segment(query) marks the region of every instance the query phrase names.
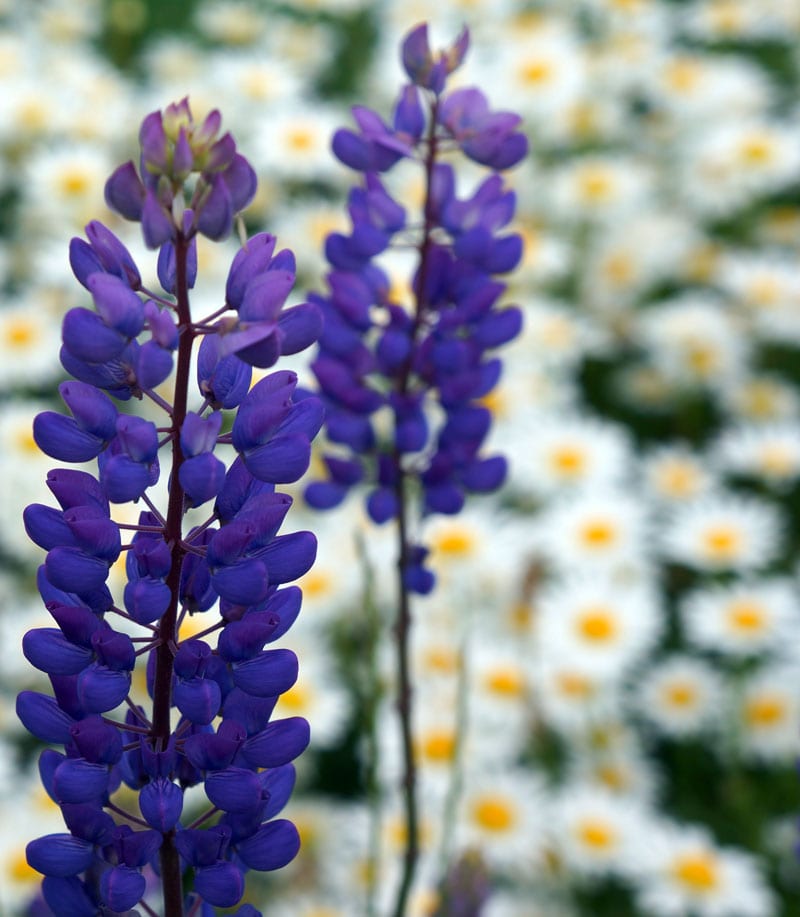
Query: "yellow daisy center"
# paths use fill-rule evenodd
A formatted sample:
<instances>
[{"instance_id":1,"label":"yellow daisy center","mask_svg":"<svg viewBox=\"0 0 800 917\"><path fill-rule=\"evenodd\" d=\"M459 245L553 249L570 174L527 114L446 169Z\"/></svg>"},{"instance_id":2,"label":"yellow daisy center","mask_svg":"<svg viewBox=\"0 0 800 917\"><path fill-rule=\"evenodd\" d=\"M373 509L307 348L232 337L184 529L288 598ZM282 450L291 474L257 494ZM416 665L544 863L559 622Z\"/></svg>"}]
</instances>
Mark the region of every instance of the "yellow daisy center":
<instances>
[{"instance_id":1,"label":"yellow daisy center","mask_svg":"<svg viewBox=\"0 0 800 917\"><path fill-rule=\"evenodd\" d=\"M700 852L683 856L674 863L673 872L676 879L689 889L698 893L710 892L719 884L719 871L717 859L710 853Z\"/></svg>"},{"instance_id":2,"label":"yellow daisy center","mask_svg":"<svg viewBox=\"0 0 800 917\"><path fill-rule=\"evenodd\" d=\"M743 540L741 531L729 524L721 523L711 527L703 534L703 545L708 556L713 559L720 560L731 560L739 554L743 545Z\"/></svg>"},{"instance_id":3,"label":"yellow daisy center","mask_svg":"<svg viewBox=\"0 0 800 917\"><path fill-rule=\"evenodd\" d=\"M517 669L507 667L494 669L486 674L484 681L485 686L491 693L508 697L521 697L525 691L525 679L522 673Z\"/></svg>"},{"instance_id":4,"label":"yellow daisy center","mask_svg":"<svg viewBox=\"0 0 800 917\"><path fill-rule=\"evenodd\" d=\"M659 469L656 476L658 489L668 497L684 498L689 496L697 490L699 479L698 470L690 462L675 460L666 464Z\"/></svg>"},{"instance_id":5,"label":"yellow daisy center","mask_svg":"<svg viewBox=\"0 0 800 917\"><path fill-rule=\"evenodd\" d=\"M28 347L35 342L37 337L36 328L34 324L25 318L15 318L8 322L4 328L4 337L7 344L13 348L24 348Z\"/></svg>"},{"instance_id":6,"label":"yellow daisy center","mask_svg":"<svg viewBox=\"0 0 800 917\"><path fill-rule=\"evenodd\" d=\"M611 609L600 606L585 611L577 621L577 628L580 636L592 643L605 643L614 639L618 632L618 625Z\"/></svg>"},{"instance_id":7,"label":"yellow daisy center","mask_svg":"<svg viewBox=\"0 0 800 917\"><path fill-rule=\"evenodd\" d=\"M579 824L576 832L579 840L585 846L595 851L606 850L613 846L616 839L616 831L607 823L598 819L586 819Z\"/></svg>"},{"instance_id":8,"label":"yellow daisy center","mask_svg":"<svg viewBox=\"0 0 800 917\"><path fill-rule=\"evenodd\" d=\"M303 711L307 711L312 699L312 693L306 686L295 683L296 684L282 694L279 701L281 708L295 713L299 713Z\"/></svg>"},{"instance_id":9,"label":"yellow daisy center","mask_svg":"<svg viewBox=\"0 0 800 917\"><path fill-rule=\"evenodd\" d=\"M754 601L741 600L733 603L728 610L727 619L733 630L751 634L764 630L767 623L767 616L764 608Z\"/></svg>"},{"instance_id":10,"label":"yellow daisy center","mask_svg":"<svg viewBox=\"0 0 800 917\"><path fill-rule=\"evenodd\" d=\"M696 88L700 80L701 68L696 61L685 59L678 59L671 62L665 70L665 80L668 87L678 93L688 93Z\"/></svg>"},{"instance_id":11,"label":"yellow daisy center","mask_svg":"<svg viewBox=\"0 0 800 917\"><path fill-rule=\"evenodd\" d=\"M538 86L549 81L552 77L554 72L554 68L551 60L539 58L531 60L524 63L520 70L521 81L525 84L534 86Z\"/></svg>"},{"instance_id":12,"label":"yellow daisy center","mask_svg":"<svg viewBox=\"0 0 800 917\"><path fill-rule=\"evenodd\" d=\"M719 363L719 353L717 349L707 344L697 341L693 341L687 346L686 358L689 368L701 377L707 377L716 369Z\"/></svg>"},{"instance_id":13,"label":"yellow daisy center","mask_svg":"<svg viewBox=\"0 0 800 917\"><path fill-rule=\"evenodd\" d=\"M542 343L550 347L561 349L565 349L571 346L574 340L575 334L574 328L570 322L564 316L551 316L543 325L541 331L541 339Z\"/></svg>"},{"instance_id":14,"label":"yellow daisy center","mask_svg":"<svg viewBox=\"0 0 800 917\"><path fill-rule=\"evenodd\" d=\"M554 448L551 452L549 457L551 466L556 473L565 478L576 478L586 469L587 459L585 451L579 446L571 444L564 444Z\"/></svg>"},{"instance_id":15,"label":"yellow daisy center","mask_svg":"<svg viewBox=\"0 0 800 917\"><path fill-rule=\"evenodd\" d=\"M14 440L19 451L23 453L34 454L39 454L39 449L35 441L33 435L32 430L28 428L20 428L16 433Z\"/></svg>"},{"instance_id":16,"label":"yellow daisy center","mask_svg":"<svg viewBox=\"0 0 800 917\"><path fill-rule=\"evenodd\" d=\"M632 257L626 252L617 252L607 257L602 266L603 272L609 281L615 285L620 286L624 286L630 283L634 275L634 263Z\"/></svg>"},{"instance_id":17,"label":"yellow daisy center","mask_svg":"<svg viewBox=\"0 0 800 917\"><path fill-rule=\"evenodd\" d=\"M453 674L458 671L458 653L452 648L444 646L429 647L424 654L424 661L427 668L435 673L448 675Z\"/></svg>"},{"instance_id":18,"label":"yellow daisy center","mask_svg":"<svg viewBox=\"0 0 800 917\"><path fill-rule=\"evenodd\" d=\"M770 727L781 723L787 716L787 706L785 698L779 695L766 694L751 699L745 704L744 717L747 724L754 727Z\"/></svg>"},{"instance_id":19,"label":"yellow daisy center","mask_svg":"<svg viewBox=\"0 0 800 917\"><path fill-rule=\"evenodd\" d=\"M612 195L614 187L613 177L604 167L596 166L584 170L578 180L579 193L584 200L591 203L599 203L607 201Z\"/></svg>"},{"instance_id":20,"label":"yellow daisy center","mask_svg":"<svg viewBox=\"0 0 800 917\"><path fill-rule=\"evenodd\" d=\"M739 150L741 159L745 165L753 166L757 167L767 165L774 159L775 153L775 144L773 138L764 134L754 134L743 141Z\"/></svg>"},{"instance_id":21,"label":"yellow daisy center","mask_svg":"<svg viewBox=\"0 0 800 917\"><path fill-rule=\"evenodd\" d=\"M31 867L29 865L24 851L20 851L11 855L7 867L7 873L15 882L31 882L40 878L40 874Z\"/></svg>"},{"instance_id":22,"label":"yellow daisy center","mask_svg":"<svg viewBox=\"0 0 800 917\"><path fill-rule=\"evenodd\" d=\"M476 800L473 806L472 812L474 820L478 826L487 831L500 834L508 831L514 826L516 819L514 806L505 798L498 796L485 796Z\"/></svg>"},{"instance_id":23,"label":"yellow daisy center","mask_svg":"<svg viewBox=\"0 0 800 917\"><path fill-rule=\"evenodd\" d=\"M78 168L74 168L63 173L60 177L58 183L59 190L67 197L75 198L86 194L91 185L90 177L85 171Z\"/></svg>"},{"instance_id":24,"label":"yellow daisy center","mask_svg":"<svg viewBox=\"0 0 800 917\"><path fill-rule=\"evenodd\" d=\"M695 685L686 681L681 682L674 682L665 686L663 692L663 697L667 705L676 708L688 708L696 705L698 698L698 691Z\"/></svg>"},{"instance_id":25,"label":"yellow daisy center","mask_svg":"<svg viewBox=\"0 0 800 917\"><path fill-rule=\"evenodd\" d=\"M764 276L753 280L748 286L746 292L746 297L749 302L761 307L767 307L774 306L778 301L780 297L781 287L776 278Z\"/></svg>"},{"instance_id":26,"label":"yellow daisy center","mask_svg":"<svg viewBox=\"0 0 800 917\"><path fill-rule=\"evenodd\" d=\"M315 135L311 130L301 127L296 127L289 131L286 137L287 145L290 150L294 152L307 152L315 147Z\"/></svg>"},{"instance_id":27,"label":"yellow daisy center","mask_svg":"<svg viewBox=\"0 0 800 917\"><path fill-rule=\"evenodd\" d=\"M593 694L593 686L591 680L586 676L576 672L560 672L556 679L556 686L561 693L566 696L577 699L587 699Z\"/></svg>"},{"instance_id":28,"label":"yellow daisy center","mask_svg":"<svg viewBox=\"0 0 800 917\"><path fill-rule=\"evenodd\" d=\"M617 792L625 790L630 785L630 780L629 775L620 764L613 762L607 762L596 767L594 773L597 780L611 790Z\"/></svg>"},{"instance_id":29,"label":"yellow daisy center","mask_svg":"<svg viewBox=\"0 0 800 917\"><path fill-rule=\"evenodd\" d=\"M614 544L618 537L618 532L616 527L612 521L604 519L594 519L586 522L582 527L579 534L582 542L585 546L591 549L605 549L610 547Z\"/></svg>"},{"instance_id":30,"label":"yellow daisy center","mask_svg":"<svg viewBox=\"0 0 800 917\"><path fill-rule=\"evenodd\" d=\"M439 729L431 731L421 738L420 749L423 758L433 762L444 763L453 761L456 747L456 737L452 730Z\"/></svg>"},{"instance_id":31,"label":"yellow daisy center","mask_svg":"<svg viewBox=\"0 0 800 917\"><path fill-rule=\"evenodd\" d=\"M330 593L333 582L333 578L327 571L321 570L312 570L303 577L301 583L304 597L309 598L318 598Z\"/></svg>"},{"instance_id":32,"label":"yellow daisy center","mask_svg":"<svg viewBox=\"0 0 800 917\"><path fill-rule=\"evenodd\" d=\"M441 532L434 540L434 549L439 553L452 558L466 557L473 552L476 544L475 535L466 529L454 527Z\"/></svg>"},{"instance_id":33,"label":"yellow daisy center","mask_svg":"<svg viewBox=\"0 0 800 917\"><path fill-rule=\"evenodd\" d=\"M776 477L785 477L790 475L797 469L797 458L795 452L784 443L775 442L766 444L763 448L759 457L761 467L766 474Z\"/></svg>"}]
</instances>

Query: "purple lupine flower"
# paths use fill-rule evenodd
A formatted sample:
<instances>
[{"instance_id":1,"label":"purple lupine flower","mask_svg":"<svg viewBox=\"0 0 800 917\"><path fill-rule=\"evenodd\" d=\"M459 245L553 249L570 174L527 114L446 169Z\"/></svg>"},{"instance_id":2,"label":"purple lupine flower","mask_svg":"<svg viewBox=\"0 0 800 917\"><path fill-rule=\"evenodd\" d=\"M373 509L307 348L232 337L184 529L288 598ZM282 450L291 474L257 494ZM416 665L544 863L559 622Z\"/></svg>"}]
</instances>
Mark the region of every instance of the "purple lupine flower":
<instances>
[{"instance_id":1,"label":"purple lupine flower","mask_svg":"<svg viewBox=\"0 0 800 917\"><path fill-rule=\"evenodd\" d=\"M71 310L63 322L62 364L75 378L58 389L71 415L48 411L34 419L34 437L42 450L60 462L97 461L97 472L54 468L46 481L59 506L30 505L23 516L27 533L47 554L38 576L39 591L55 625L28 631L22 649L32 665L49 676L53 694L25 691L17 697L17 716L36 738L53 746L40 755L39 770L45 789L62 810L67 831L31 841L27 850L29 864L44 875L41 894L54 913L85 914L131 912L160 881L165 917L235 907L242 897L246 870L280 869L296 855L300 839L292 823L278 817L294 786L293 761L309 743L309 724L300 717L271 720L278 697L295 682L299 662L290 649L266 647L287 632L300 610L301 592L290 584L313 565L317 544L311 532L278 533L292 501L274 485L295 482L308 467L311 441L323 423L321 402L296 391L296 374L284 370L267 376L250 391L251 367L270 368L281 354L295 353L314 341L322 328L319 309L309 302L285 308L294 280L294 257L289 251L274 252L275 238L261 233L242 247L231 266L222 313L199 320L191 316L189 296L197 271L196 234L222 239L255 192L255 175L228 133L221 136L218 112L196 124L186 99L143 120L140 167L127 162L106 183L106 201L125 218L140 221L147 245L159 248L157 272L162 292L147 290L128 250L110 230L95 221L70 246L70 264L93 304ZM210 808L190 824L184 822L184 789L204 786ZM120 409L120 403L143 398L152 400L166 415L162 426ZM198 637L180 640L179 629L185 615L208 612L217 605L219 612ZM117 598L108 587L110 568L125 550L126 585ZM139 814L125 813L113 800L122 784L139 793ZM135 525L117 523L112 506L130 502L143 504ZM194 342L202 336L197 365L197 404L190 406L190 369ZM170 496L159 510L150 495L163 471ZM146 670L147 698L135 695L133 674L138 661ZM208 504L207 519L185 531L185 512ZM175 368L175 388L171 402L154 391ZM224 411L240 407L229 434L222 434ZM229 468L218 448L222 442L238 453ZM259 917L253 906L243 905L239 917ZM178 200L186 193L190 204L178 215Z\"/></svg>"},{"instance_id":2,"label":"purple lupine flower","mask_svg":"<svg viewBox=\"0 0 800 917\"><path fill-rule=\"evenodd\" d=\"M479 88L446 89L449 75L462 64L470 40L466 29L445 51L431 51L426 25L412 30L402 44L401 59L410 82L401 89L390 121L363 106L352 109L356 129L340 129L332 139L333 154L364 177L347 199L352 230L330 234L324 247L330 267L327 292L312 297L326 320L312 368L326 411L325 432L334 449L322 456L327 478L311 483L304 492L308 503L321 510L337 506L354 487L366 489L366 511L377 524L396 522L398 541L397 679L405 771L403 778L408 840L394 915L403 916L414 876L418 848L414 757L410 730L411 682L408 660L410 593L426 594L434 588L434 575L427 565L428 548L408 538L412 511L421 520L434 513L458 514L468 494L494 492L507 476L505 458L482 453L492 415L481 403L498 382L502 365L492 352L515 337L521 329L521 309L499 303L506 286L497 278L515 268L522 255L521 237L507 229L515 211L515 197L498 173L522 161L528 148L517 114L493 111ZM391 284L377 259L393 246L415 247L419 258L411 283L414 302L410 312L391 299ZM425 198L421 214L413 215L391 193L391 169L403 159L417 162L425 179ZM452 159L454 150L491 172L469 197L459 196ZM379 413L394 420L389 435L374 422Z\"/></svg>"}]
</instances>

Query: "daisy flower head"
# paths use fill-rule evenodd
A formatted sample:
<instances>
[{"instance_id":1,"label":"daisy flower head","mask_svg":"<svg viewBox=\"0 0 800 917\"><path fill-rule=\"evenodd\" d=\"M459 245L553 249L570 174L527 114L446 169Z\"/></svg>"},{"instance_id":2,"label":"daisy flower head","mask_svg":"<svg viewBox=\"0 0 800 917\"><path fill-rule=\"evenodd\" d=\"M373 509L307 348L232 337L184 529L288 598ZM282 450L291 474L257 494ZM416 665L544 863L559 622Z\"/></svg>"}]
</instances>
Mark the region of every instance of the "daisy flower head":
<instances>
[{"instance_id":1,"label":"daisy flower head","mask_svg":"<svg viewBox=\"0 0 800 917\"><path fill-rule=\"evenodd\" d=\"M528 875L540 865L545 839L544 825L548 822L548 798L544 784L536 775L526 770L509 768L500 773L493 769L487 772L473 772L465 775L456 828L456 842L459 846L478 850L489 865L504 872Z\"/></svg>"},{"instance_id":2,"label":"daisy flower head","mask_svg":"<svg viewBox=\"0 0 800 917\"><path fill-rule=\"evenodd\" d=\"M549 826L553 836L553 844L568 870L582 876L597 878L604 876L625 876L630 867L632 853L648 826L644 809L636 800L613 794L601 785L570 782L559 789L552 810L552 820Z\"/></svg>"},{"instance_id":3,"label":"daisy flower head","mask_svg":"<svg viewBox=\"0 0 800 917\"><path fill-rule=\"evenodd\" d=\"M688 914L709 917L773 917L775 903L755 858L739 850L720 847L704 829L692 826L665 824L651 829L646 843L640 846L637 898L643 911L653 917L683 917Z\"/></svg>"},{"instance_id":4,"label":"daisy flower head","mask_svg":"<svg viewBox=\"0 0 800 917\"><path fill-rule=\"evenodd\" d=\"M735 59L683 50L673 50L665 54L661 52L659 63L650 69L647 79L648 88L655 104L681 125L687 123L696 124L702 119L712 117L711 124L720 124L722 111L729 118L740 118L754 115L764 110L770 97L770 86L762 70L739 56Z\"/></svg>"},{"instance_id":5,"label":"daisy flower head","mask_svg":"<svg viewBox=\"0 0 800 917\"><path fill-rule=\"evenodd\" d=\"M58 316L41 307L41 301L37 300L35 309L32 302L0 305L0 383L5 388L22 386L36 388L61 371L57 356L60 345L60 330Z\"/></svg>"},{"instance_id":6,"label":"daisy flower head","mask_svg":"<svg viewBox=\"0 0 800 917\"><path fill-rule=\"evenodd\" d=\"M197 27L205 37L212 41L229 46L240 47L254 44L260 40L268 27L268 19L264 12L255 4L246 0L204 0L196 7L193 18Z\"/></svg>"},{"instance_id":7,"label":"daisy flower head","mask_svg":"<svg viewBox=\"0 0 800 917\"><path fill-rule=\"evenodd\" d=\"M339 114L320 105L307 103L274 111L257 131L253 141L253 163L257 170L269 175L277 174L286 179L301 181L342 179L343 169L330 154L330 141L341 119Z\"/></svg>"},{"instance_id":8,"label":"daisy flower head","mask_svg":"<svg viewBox=\"0 0 800 917\"><path fill-rule=\"evenodd\" d=\"M579 157L558 168L551 177L552 187L552 205L557 215L568 220L619 218L622 213L636 212L643 207L650 194L650 180L646 169L639 161L619 156L593 154Z\"/></svg>"},{"instance_id":9,"label":"daisy flower head","mask_svg":"<svg viewBox=\"0 0 800 917\"><path fill-rule=\"evenodd\" d=\"M572 369L587 355L600 349L604 342L602 330L576 310L561 302L534 297L525 307L524 326L516 347L527 357L552 369Z\"/></svg>"},{"instance_id":10,"label":"daisy flower head","mask_svg":"<svg viewBox=\"0 0 800 917\"><path fill-rule=\"evenodd\" d=\"M468 658L470 720L481 735L495 737L489 743L488 754L495 759L502 749L508 759L514 758L527 738L532 690L532 673L528 656L519 652L519 647L506 644L499 646L493 641L473 641Z\"/></svg>"},{"instance_id":11,"label":"daisy flower head","mask_svg":"<svg viewBox=\"0 0 800 917\"><path fill-rule=\"evenodd\" d=\"M566 658L554 658L544 649L534 655L532 667L532 697L535 713L548 727L568 736L573 736L585 731L592 723L601 722L618 707L618 695L615 689L583 660L574 660Z\"/></svg>"},{"instance_id":12,"label":"daisy flower head","mask_svg":"<svg viewBox=\"0 0 800 917\"><path fill-rule=\"evenodd\" d=\"M727 313L720 302L709 297L692 293L651 305L644 311L634 332L634 336L649 354L654 366L677 385L683 387L698 386L720 388L739 378L744 370L748 349L740 329Z\"/></svg>"},{"instance_id":13,"label":"daisy flower head","mask_svg":"<svg viewBox=\"0 0 800 917\"><path fill-rule=\"evenodd\" d=\"M800 414L800 399L794 387L784 378L776 374L768 373L747 374L740 380L720 392L722 406L732 419L745 423L762 424L797 419Z\"/></svg>"},{"instance_id":14,"label":"daisy flower head","mask_svg":"<svg viewBox=\"0 0 800 917\"><path fill-rule=\"evenodd\" d=\"M640 584L630 585L597 575L571 578L550 586L542 593L536 637L538 650L542 655L571 662L606 680L617 681L652 648L659 636L661 615L653 590Z\"/></svg>"},{"instance_id":15,"label":"daisy flower head","mask_svg":"<svg viewBox=\"0 0 800 917\"><path fill-rule=\"evenodd\" d=\"M553 116L578 100L583 93L586 76L586 60L580 41L566 21L553 17L534 17L524 22L525 28L512 29L497 69L497 80L504 88L504 96L508 106L523 113L526 119L547 137L551 129Z\"/></svg>"},{"instance_id":16,"label":"daisy flower head","mask_svg":"<svg viewBox=\"0 0 800 917\"><path fill-rule=\"evenodd\" d=\"M684 506L674 508L666 521L661 540L661 547L667 560L706 572L737 571L756 571L767 565L774 557L781 540L781 520L776 508L757 498L726 493L705 495Z\"/></svg>"},{"instance_id":17,"label":"daisy flower head","mask_svg":"<svg viewBox=\"0 0 800 917\"><path fill-rule=\"evenodd\" d=\"M800 719L800 671L797 666L784 663L763 668L748 678L741 691L735 710L738 741L745 756L757 761L790 763L795 760L800 752L800 735L797 730Z\"/></svg>"},{"instance_id":18,"label":"daisy flower head","mask_svg":"<svg viewBox=\"0 0 800 917\"><path fill-rule=\"evenodd\" d=\"M756 479L777 491L791 489L800 475L800 426L791 422L776 422L771 424L743 425L726 428L712 448L712 459L724 473Z\"/></svg>"},{"instance_id":19,"label":"daisy flower head","mask_svg":"<svg viewBox=\"0 0 800 917\"><path fill-rule=\"evenodd\" d=\"M543 417L530 428L528 448L524 450L525 463L517 462L512 466L512 473L521 485L543 496L575 491L585 488L613 486L622 482L629 471L631 457L628 439L622 429L614 424L590 417L551 414Z\"/></svg>"},{"instance_id":20,"label":"daisy flower head","mask_svg":"<svg viewBox=\"0 0 800 917\"><path fill-rule=\"evenodd\" d=\"M688 219L678 214L643 212L635 212L610 224L606 231L591 240L582 283L586 301L606 312L628 309L632 300L657 281L672 276L697 243L697 231Z\"/></svg>"},{"instance_id":21,"label":"daisy flower head","mask_svg":"<svg viewBox=\"0 0 800 917\"><path fill-rule=\"evenodd\" d=\"M714 282L729 296L758 333L770 341L785 342L787 338L796 343L800 337L800 323L796 317L800 304L800 280L793 258L773 253L755 254L744 251L738 251L720 259Z\"/></svg>"},{"instance_id":22,"label":"daisy flower head","mask_svg":"<svg viewBox=\"0 0 800 917\"><path fill-rule=\"evenodd\" d=\"M26 175L22 186L29 195L24 210L34 226L48 234L80 231L89 220L107 212L104 202L104 188L106 179L111 170L111 162L108 154L96 146L85 144L62 144L57 147L41 149L30 156L26 165Z\"/></svg>"},{"instance_id":23,"label":"daisy flower head","mask_svg":"<svg viewBox=\"0 0 800 917\"><path fill-rule=\"evenodd\" d=\"M685 504L710 491L714 484L714 478L705 460L687 444L676 442L656 448L644 456L640 466L643 482L648 495L664 506Z\"/></svg>"},{"instance_id":24,"label":"daisy flower head","mask_svg":"<svg viewBox=\"0 0 800 917\"><path fill-rule=\"evenodd\" d=\"M706 130L696 133L684 152L681 181L686 207L704 217L718 217L727 215L749 204L758 197L778 192L794 181L800 167L800 142L793 127L757 118L743 118L710 125Z\"/></svg>"},{"instance_id":25,"label":"daisy flower head","mask_svg":"<svg viewBox=\"0 0 800 917\"><path fill-rule=\"evenodd\" d=\"M661 776L651 755L643 748L640 734L634 731L630 723L611 715L607 720L593 724L585 733L574 736L568 751L566 771L567 777L576 784L597 786L618 797L635 800L641 804L654 805L661 786Z\"/></svg>"},{"instance_id":26,"label":"daisy flower head","mask_svg":"<svg viewBox=\"0 0 800 917\"><path fill-rule=\"evenodd\" d=\"M716 585L695 591L687 596L681 606L681 617L689 640L700 648L740 657L784 649L795 641L800 625L800 598L796 584L791 579L775 577L740 581L724 585Z\"/></svg>"},{"instance_id":27,"label":"daisy flower head","mask_svg":"<svg viewBox=\"0 0 800 917\"><path fill-rule=\"evenodd\" d=\"M677 739L696 735L717 722L723 695L723 688L720 676L712 665L698 658L683 654L674 654L650 666L636 685L636 705L638 712L662 734Z\"/></svg>"},{"instance_id":28,"label":"daisy flower head","mask_svg":"<svg viewBox=\"0 0 800 917\"><path fill-rule=\"evenodd\" d=\"M641 502L618 490L602 489L566 496L553 502L539 517L534 528L538 549L559 571L590 570L608 573L640 569L648 560L650 536L647 516Z\"/></svg>"}]
</instances>

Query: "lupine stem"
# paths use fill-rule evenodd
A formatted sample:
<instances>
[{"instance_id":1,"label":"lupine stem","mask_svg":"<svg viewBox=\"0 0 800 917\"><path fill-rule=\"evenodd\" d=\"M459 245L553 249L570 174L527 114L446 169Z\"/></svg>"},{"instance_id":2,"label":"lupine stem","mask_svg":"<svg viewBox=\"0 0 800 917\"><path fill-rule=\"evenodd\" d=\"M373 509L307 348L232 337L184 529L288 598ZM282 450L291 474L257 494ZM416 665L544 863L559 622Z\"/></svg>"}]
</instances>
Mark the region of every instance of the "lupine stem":
<instances>
[{"instance_id":1,"label":"lupine stem","mask_svg":"<svg viewBox=\"0 0 800 917\"><path fill-rule=\"evenodd\" d=\"M395 627L398 677L398 691L397 706L400 723L404 763L403 786L406 826L406 843L401 881L394 910L395 917L404 917L407 902L413 879L419 852L418 835L418 820L416 790L416 771L411 720L412 708L412 686L409 657L410 631L412 621L409 597L405 574L408 567L409 555L405 476L400 469L397 479L396 490L398 505L398 614Z\"/></svg>"},{"instance_id":2,"label":"lupine stem","mask_svg":"<svg viewBox=\"0 0 800 917\"><path fill-rule=\"evenodd\" d=\"M412 722L412 683L409 654L412 618L406 576L410 563L410 548L408 534L407 482L400 451L396 448L394 458L397 474L395 488L398 508L397 523L398 547L398 613L395 629L398 681L398 696L397 705L400 723L404 763L403 787L406 825L406 842L402 874L394 911L394 917L404 917L419 854L419 834L416 783L416 765L414 756ZM422 239L419 243L419 265L415 294L415 309L412 339L415 339L424 323L426 306L425 291L434 218L432 195L433 172L437 153L436 127L438 100L434 95L431 102L425 168L426 185ZM412 357L409 357L398 384L399 394L407 394L411 377Z\"/></svg>"},{"instance_id":3,"label":"lupine stem","mask_svg":"<svg viewBox=\"0 0 800 917\"><path fill-rule=\"evenodd\" d=\"M184 508L184 494L178 474L183 458L180 446L180 432L187 413L188 390L193 339L188 291L187 266L188 241L180 233L175 242L176 282L176 302L180 332L174 393L171 482L164 538L171 549L171 566L166 582L171 594L170 604L160 621L158 632L161 643L156 650L156 662L153 695L153 718L152 739L154 750L166 750L171 734L170 709L171 710L174 649L177 638L177 614L179 602L180 572L185 550L182 538L182 524ZM164 917L183 917L182 877L178 852L174 843L175 831L164 833L160 854L164 909Z\"/></svg>"}]
</instances>

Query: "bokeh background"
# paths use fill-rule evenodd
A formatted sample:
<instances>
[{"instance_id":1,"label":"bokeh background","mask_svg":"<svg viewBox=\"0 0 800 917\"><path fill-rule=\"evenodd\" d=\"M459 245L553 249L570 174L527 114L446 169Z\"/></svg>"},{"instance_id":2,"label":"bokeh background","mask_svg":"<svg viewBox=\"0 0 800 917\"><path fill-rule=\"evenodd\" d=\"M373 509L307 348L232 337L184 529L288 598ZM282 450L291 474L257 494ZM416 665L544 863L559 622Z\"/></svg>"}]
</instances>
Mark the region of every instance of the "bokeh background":
<instances>
[{"instance_id":1,"label":"bokeh background","mask_svg":"<svg viewBox=\"0 0 800 917\"><path fill-rule=\"evenodd\" d=\"M440 582L432 595L415 603L416 742L421 775L423 857L411 917L456 917L446 889L490 888L484 917L789 917L800 912L797 822L800 805L800 368L800 3L796 0L440 0L436 3L346 0L107 0L5 0L0 3L0 579L0 914L23 915L38 883L23 859L26 840L64 827L38 782L35 745L14 718L14 696L21 688L48 688L19 650L23 631L49 622L32 583L41 552L26 541L20 518L26 503L48 500L43 481L51 461L37 452L29 430L33 414L56 401L60 317L85 297L68 270L67 243L91 219L103 220L126 241L146 278L156 266L131 227L105 209L102 184L115 165L135 155L137 125L146 113L188 95L196 117L216 106L261 178L259 195L245 215L248 229L273 231L299 258L298 298L324 285L323 237L347 224L343 204L352 177L329 153L330 136L356 101L387 113L402 76L396 46L410 25L429 19L435 44L446 44L467 24L473 44L458 81L482 87L495 107L521 113L532 154L506 178L517 192L525 255L507 293L525 312L524 334L508 349L502 382L487 400L496 418L491 445L511 459L509 482L499 495L474 500L458 518L432 518L423 530ZM270 917L383 917L388 911L404 843L391 666L392 534L370 526L355 501L325 516L299 508L293 525L318 532L320 559L304 580L305 608L288 641L301 659L301 678L277 709L309 717L313 736L288 813L300 826L304 849L289 869L251 881L247 896ZM201 245L197 314L219 307L232 246ZM399 302L408 297L408 261L386 258ZM419 202L422 182L409 172L402 200Z\"/></svg>"}]
</instances>

